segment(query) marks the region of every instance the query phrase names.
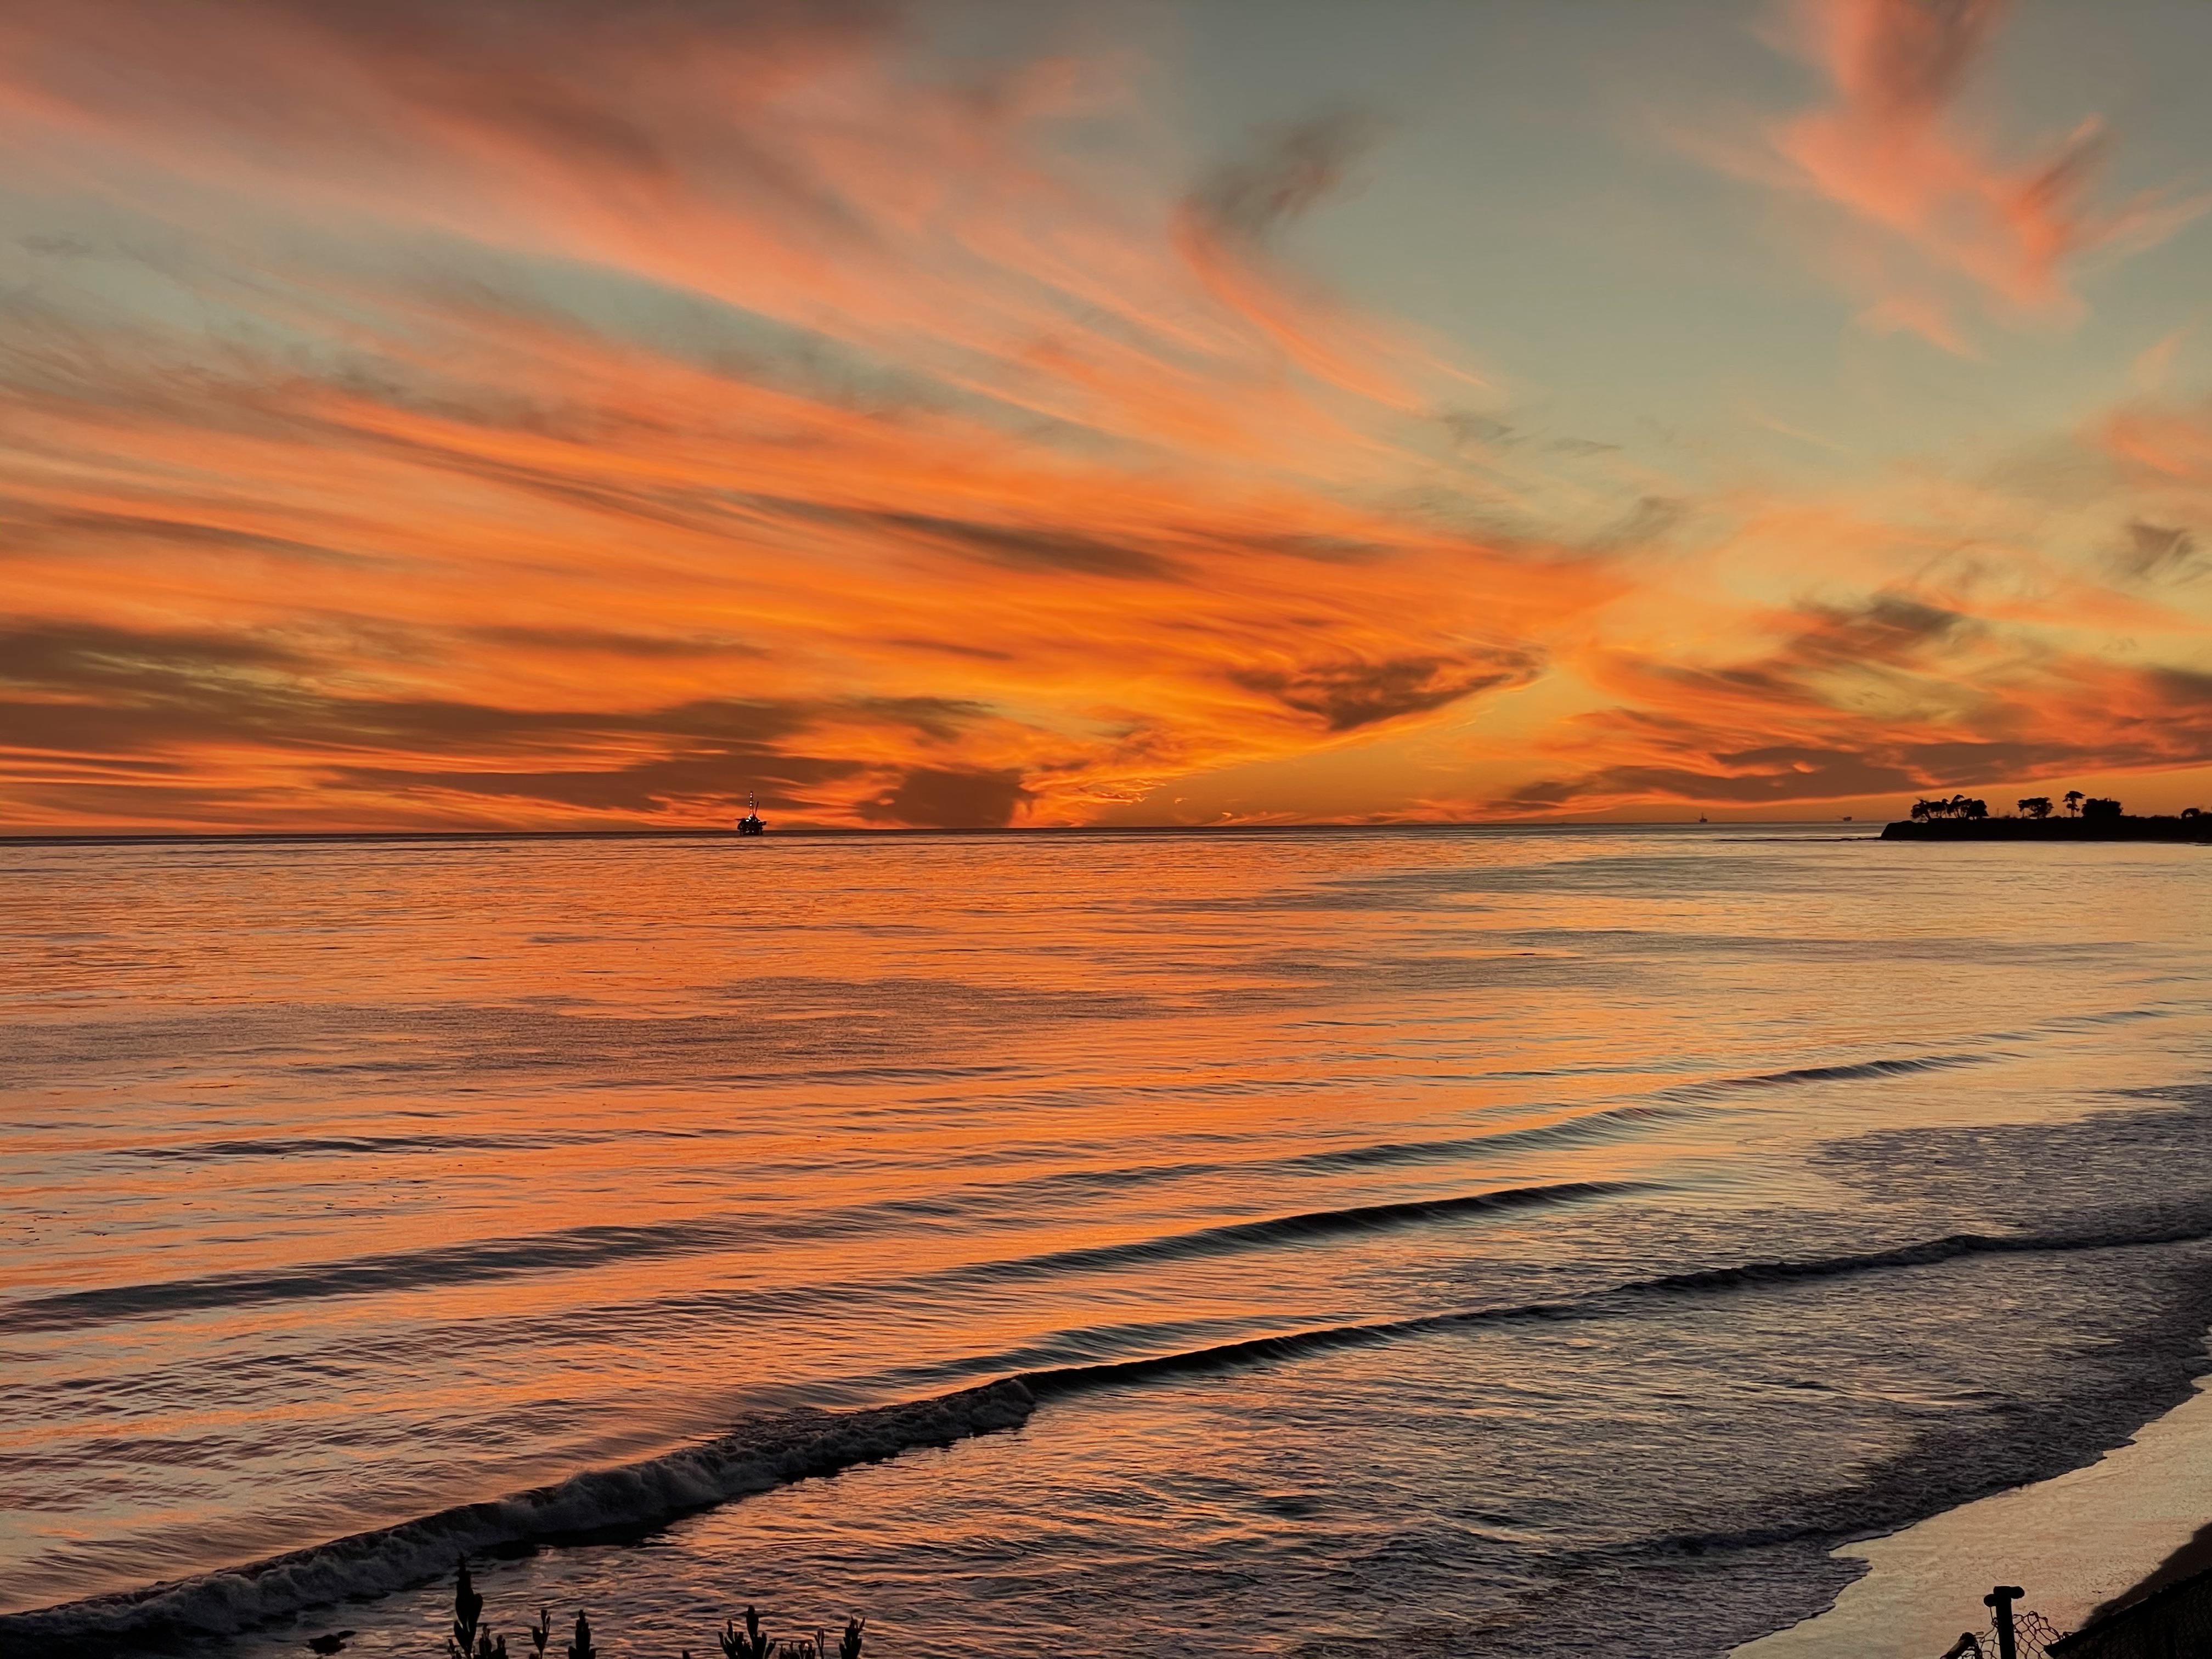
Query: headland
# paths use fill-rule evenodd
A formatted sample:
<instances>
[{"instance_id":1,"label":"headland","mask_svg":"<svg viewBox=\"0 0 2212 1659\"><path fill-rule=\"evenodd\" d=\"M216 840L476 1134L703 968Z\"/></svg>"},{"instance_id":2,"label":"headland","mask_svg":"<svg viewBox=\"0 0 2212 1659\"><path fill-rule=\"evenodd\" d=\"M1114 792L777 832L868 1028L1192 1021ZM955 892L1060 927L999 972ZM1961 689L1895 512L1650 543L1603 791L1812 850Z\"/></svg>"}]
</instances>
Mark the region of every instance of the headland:
<instances>
[{"instance_id":1,"label":"headland","mask_svg":"<svg viewBox=\"0 0 2212 1659\"><path fill-rule=\"evenodd\" d=\"M2021 798L2015 814L1991 816L1986 801L1962 794L1916 799L1906 819L1887 823L1881 835L1885 840L2040 842L2212 842L2212 817L2197 806L2187 807L2177 815L2128 815L2117 799L2091 797L2074 789L2063 796L2063 811L2049 795Z\"/></svg>"},{"instance_id":2,"label":"headland","mask_svg":"<svg viewBox=\"0 0 2212 1659\"><path fill-rule=\"evenodd\" d=\"M1881 839L1943 842L1985 841L2068 842L2212 842L2212 817L2126 816L2103 817L1997 817L1895 821L1885 825Z\"/></svg>"}]
</instances>

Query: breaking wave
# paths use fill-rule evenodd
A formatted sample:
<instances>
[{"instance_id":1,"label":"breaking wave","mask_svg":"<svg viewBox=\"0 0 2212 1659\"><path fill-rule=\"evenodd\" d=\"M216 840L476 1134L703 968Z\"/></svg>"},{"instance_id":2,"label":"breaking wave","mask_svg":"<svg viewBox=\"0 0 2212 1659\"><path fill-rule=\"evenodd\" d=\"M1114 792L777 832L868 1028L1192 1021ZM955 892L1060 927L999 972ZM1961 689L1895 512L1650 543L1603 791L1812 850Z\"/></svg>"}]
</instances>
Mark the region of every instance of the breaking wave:
<instances>
[{"instance_id":1,"label":"breaking wave","mask_svg":"<svg viewBox=\"0 0 2212 1659\"><path fill-rule=\"evenodd\" d=\"M510 1498L459 1507L222 1571L0 1619L0 1645L39 1644L33 1650L58 1656L172 1646L185 1639L234 1633L340 1601L397 1591L449 1572L456 1557L534 1545L630 1537L688 1514L802 1480L1026 1424L1040 1402L1173 1376L1200 1376L1489 1323L1606 1318L1655 1297L1717 1296L1763 1285L1915 1268L1971 1256L2143 1248L2212 1240L2212 1212L2138 1218L2132 1224L2042 1233L1949 1235L1875 1251L1737 1265L1661 1275L1553 1301L1443 1310L1398 1320L1303 1329L1134 1358L1036 1370L929 1398L848 1412L800 1409L756 1419L719 1437L617 1468L586 1472ZM1449 1212L1442 1200L1243 1224L1253 1229L1390 1224L1380 1218ZM1480 1195L1492 1208L1597 1194L1594 1185Z\"/></svg>"},{"instance_id":2,"label":"breaking wave","mask_svg":"<svg viewBox=\"0 0 2212 1659\"><path fill-rule=\"evenodd\" d=\"M390 1593L448 1572L458 1557L539 1542L583 1541L649 1528L687 1514L796 1481L1022 1424L1031 1413L1035 1398L1018 1379L1010 1379L926 1400L858 1412L795 1411L756 1419L720 1437L621 1467L589 1472L506 1498L465 1505L287 1553L246 1566L32 1613L0 1617L0 1644L58 1656L160 1647L191 1638L232 1633L346 1599Z\"/></svg>"}]
</instances>

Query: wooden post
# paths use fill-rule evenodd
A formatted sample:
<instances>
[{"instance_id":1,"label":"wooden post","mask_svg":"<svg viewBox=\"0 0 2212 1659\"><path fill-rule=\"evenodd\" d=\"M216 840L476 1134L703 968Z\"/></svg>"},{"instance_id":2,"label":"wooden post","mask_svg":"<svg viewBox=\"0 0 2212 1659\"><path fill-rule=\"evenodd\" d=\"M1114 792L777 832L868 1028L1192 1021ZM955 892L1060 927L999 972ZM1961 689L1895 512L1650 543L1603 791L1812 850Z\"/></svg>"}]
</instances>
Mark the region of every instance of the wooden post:
<instances>
[{"instance_id":1,"label":"wooden post","mask_svg":"<svg viewBox=\"0 0 2212 1659\"><path fill-rule=\"evenodd\" d=\"M1995 1625L1998 1643L1998 1659L2018 1659L2012 1607L2014 1601L2025 1595L2022 1588L1999 1585L1984 1600L1984 1605L1993 1609Z\"/></svg>"}]
</instances>

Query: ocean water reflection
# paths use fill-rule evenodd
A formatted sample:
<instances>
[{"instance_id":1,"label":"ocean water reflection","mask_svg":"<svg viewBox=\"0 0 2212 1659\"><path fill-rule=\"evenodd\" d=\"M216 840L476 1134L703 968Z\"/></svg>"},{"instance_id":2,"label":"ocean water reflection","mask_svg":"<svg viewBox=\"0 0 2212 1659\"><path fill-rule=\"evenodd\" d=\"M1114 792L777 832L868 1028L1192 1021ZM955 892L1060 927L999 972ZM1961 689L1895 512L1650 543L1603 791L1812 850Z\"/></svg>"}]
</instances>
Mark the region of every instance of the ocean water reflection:
<instances>
[{"instance_id":1,"label":"ocean water reflection","mask_svg":"<svg viewBox=\"0 0 2212 1659\"><path fill-rule=\"evenodd\" d=\"M695 1648L745 1598L809 1628L861 1606L887 1651L1057 1653L1187 1641L1221 1651L1715 1652L1834 1593L1833 1542L2081 1457L2177 1397L2198 1361L2212 1202L2199 1079L2212 966L2197 848L1899 847L1827 830L1631 830L18 848L0 852L7 1024L0 1270L0 1608L33 1609L184 1580L167 1596L16 1620L44 1639L193 1631L237 1653L295 1645L343 1595L356 1652L418 1650L455 1545L507 1551L481 1578L510 1633L540 1601L588 1599L617 1634ZM1621 1644L1621 1596L1682 1640ZM283 1573L204 1577L292 1550ZM422 1518L550 1486L464 1522ZM597 1529L598 1541L514 1554L532 1540Z\"/></svg>"}]
</instances>

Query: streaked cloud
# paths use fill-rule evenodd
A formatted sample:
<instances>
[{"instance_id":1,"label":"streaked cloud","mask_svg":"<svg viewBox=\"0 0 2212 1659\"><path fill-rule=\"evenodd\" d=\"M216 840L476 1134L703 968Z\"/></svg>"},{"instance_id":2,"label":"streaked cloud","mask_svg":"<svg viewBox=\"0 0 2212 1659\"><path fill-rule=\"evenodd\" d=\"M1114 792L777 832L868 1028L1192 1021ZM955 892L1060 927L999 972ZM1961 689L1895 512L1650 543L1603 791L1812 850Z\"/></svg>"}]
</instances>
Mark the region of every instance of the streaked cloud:
<instances>
[{"instance_id":1,"label":"streaked cloud","mask_svg":"<svg viewBox=\"0 0 2212 1659\"><path fill-rule=\"evenodd\" d=\"M1795 11L1796 42L1828 85L1826 101L1769 128L1765 155L1705 147L1723 164L1790 191L1810 194L1840 211L1850 234L1821 248L1821 258L1861 298L1860 323L1874 333L1911 332L1954 354L1972 353L1970 313L2009 325L2074 320L2082 310L2075 275L2092 256L2116 258L2157 245L2205 211L2212 197L2151 190L2118 202L2100 201L2097 180L2113 136L2095 114L2080 116L2064 136L2030 149L2006 145L1968 114L1964 99L2010 9L2006 0L1808 0Z\"/></svg>"},{"instance_id":2,"label":"streaked cloud","mask_svg":"<svg viewBox=\"0 0 2212 1659\"><path fill-rule=\"evenodd\" d=\"M2203 623L2191 578L2211 513L2212 446L2172 345L2134 398L2083 414L2014 475L1948 456L1808 483L1663 434L1584 436L1461 342L1392 317L1321 276L1305 239L1394 161L1389 127L1344 107L1200 143L1182 134L1139 60L1063 20L983 52L888 6L423 0L88 0L0 10L0 134L17 163L0 197L19 234L0 249L0 817L17 828L722 823L751 791L776 821L866 827L1632 809L1657 801L1795 804L2062 765L2198 764ZM2066 173L2039 195L1955 130L1955 94L1996 15L1975 6L1836 8L1825 39L1835 100L1777 138L1799 182L2001 308L2063 311L2080 257L2143 240ZM1842 469L1853 452L1736 398L1741 425Z\"/></svg>"}]
</instances>

